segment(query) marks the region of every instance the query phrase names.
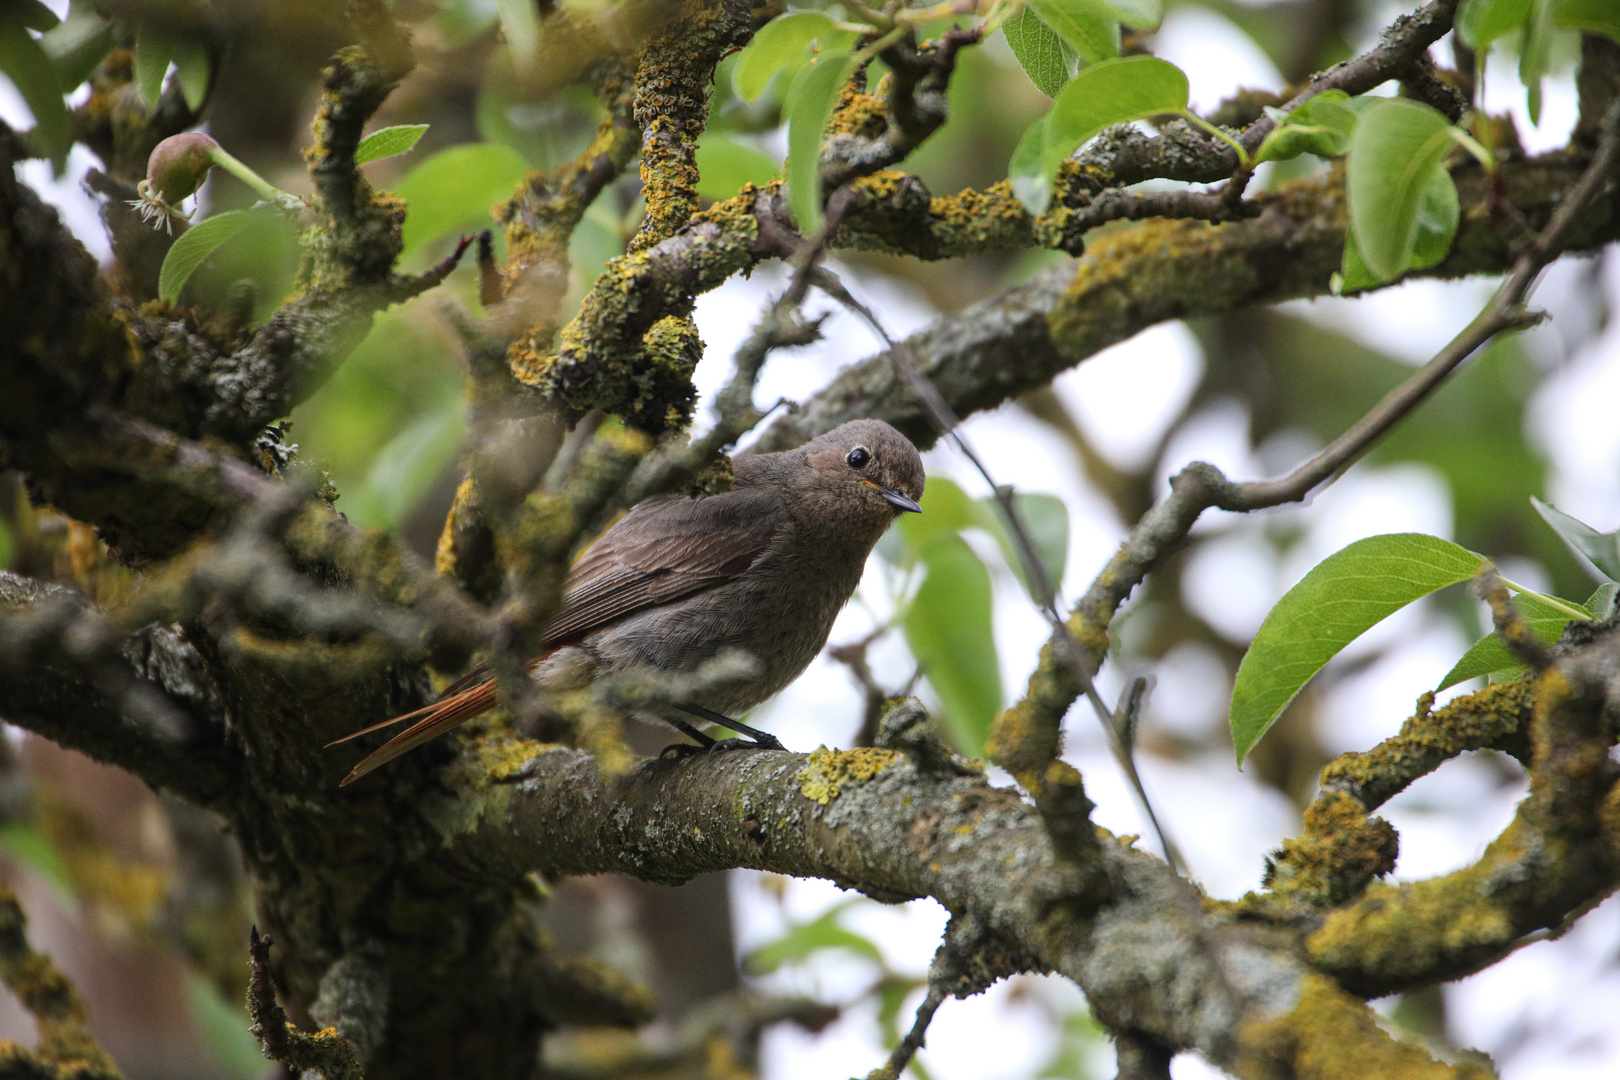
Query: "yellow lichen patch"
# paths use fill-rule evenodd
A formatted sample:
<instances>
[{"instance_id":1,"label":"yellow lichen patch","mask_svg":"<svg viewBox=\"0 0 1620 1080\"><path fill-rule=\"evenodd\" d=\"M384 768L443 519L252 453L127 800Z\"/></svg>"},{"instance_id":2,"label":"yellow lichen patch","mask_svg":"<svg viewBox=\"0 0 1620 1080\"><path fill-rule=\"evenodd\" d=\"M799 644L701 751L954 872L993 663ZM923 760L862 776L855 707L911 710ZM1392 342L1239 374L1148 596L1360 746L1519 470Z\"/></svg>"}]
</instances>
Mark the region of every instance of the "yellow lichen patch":
<instances>
[{"instance_id":1,"label":"yellow lichen patch","mask_svg":"<svg viewBox=\"0 0 1620 1080\"><path fill-rule=\"evenodd\" d=\"M812 753L807 764L798 775L801 794L823 806L840 796L843 784L865 782L884 772L902 756L892 751L871 748L837 751L822 746Z\"/></svg>"},{"instance_id":2,"label":"yellow lichen patch","mask_svg":"<svg viewBox=\"0 0 1620 1080\"><path fill-rule=\"evenodd\" d=\"M1369 1007L1323 975L1306 975L1296 1006L1283 1017L1251 1023L1243 1030L1239 1061L1232 1071L1242 1076L1291 1076L1306 1080L1460 1080L1484 1079L1492 1075L1485 1067L1468 1063L1457 1065L1437 1061L1418 1045L1397 1041L1379 1027Z\"/></svg>"},{"instance_id":3,"label":"yellow lichen patch","mask_svg":"<svg viewBox=\"0 0 1620 1080\"><path fill-rule=\"evenodd\" d=\"M475 760L478 768L493 782L504 781L521 771L535 756L549 745L526 739L506 737L483 737L475 740L473 746Z\"/></svg>"}]
</instances>

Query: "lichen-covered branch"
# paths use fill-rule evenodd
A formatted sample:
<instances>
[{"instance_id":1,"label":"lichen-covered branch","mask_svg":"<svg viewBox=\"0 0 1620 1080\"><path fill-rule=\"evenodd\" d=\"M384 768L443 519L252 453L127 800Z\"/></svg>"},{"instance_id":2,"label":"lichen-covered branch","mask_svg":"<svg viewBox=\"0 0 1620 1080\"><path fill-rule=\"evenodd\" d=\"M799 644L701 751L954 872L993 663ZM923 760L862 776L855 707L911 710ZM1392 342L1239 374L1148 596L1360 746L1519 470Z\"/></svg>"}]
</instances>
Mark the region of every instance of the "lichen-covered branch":
<instances>
[{"instance_id":1,"label":"lichen-covered branch","mask_svg":"<svg viewBox=\"0 0 1620 1080\"><path fill-rule=\"evenodd\" d=\"M698 207L696 146L708 120L709 95L716 64L727 52L746 43L752 33L751 0L686 0L664 30L652 37L642 51L636 71L634 117L642 132L641 177L648 211L628 250L636 252L666 239L689 220Z\"/></svg>"},{"instance_id":2,"label":"lichen-covered branch","mask_svg":"<svg viewBox=\"0 0 1620 1080\"><path fill-rule=\"evenodd\" d=\"M59 1080L119 1080L122 1073L88 1033L84 1008L73 986L49 958L32 950L26 937L26 919L12 888L0 882L0 980L36 1021L39 1038L38 1048L32 1052L8 1041L0 1044L0 1075Z\"/></svg>"}]
</instances>

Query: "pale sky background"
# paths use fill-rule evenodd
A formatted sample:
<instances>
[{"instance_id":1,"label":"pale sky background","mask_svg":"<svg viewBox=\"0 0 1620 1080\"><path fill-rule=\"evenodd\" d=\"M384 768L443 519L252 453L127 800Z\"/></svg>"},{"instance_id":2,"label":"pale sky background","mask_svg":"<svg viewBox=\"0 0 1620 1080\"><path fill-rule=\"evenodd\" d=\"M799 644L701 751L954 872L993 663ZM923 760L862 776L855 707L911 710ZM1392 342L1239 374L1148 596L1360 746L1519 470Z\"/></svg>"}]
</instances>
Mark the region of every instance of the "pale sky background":
<instances>
[{"instance_id":1,"label":"pale sky background","mask_svg":"<svg viewBox=\"0 0 1620 1080\"><path fill-rule=\"evenodd\" d=\"M1596 1080L1620 1073L1620 902L1612 899L1584 917L1564 938L1528 947L1484 972L1446 987L1456 1039L1494 1054L1505 1080ZM1219 534L1186 568L1188 603L1226 637L1246 642L1276 599L1322 557L1365 535L1411 530L1450 536L1452 515L1443 481L1424 466L1360 467L1302 509L1286 511L1306 536L1280 564L1255 520L1211 512L1198 529ZM1553 461L1547 493L1559 507L1603 530L1620 525L1620 362L1620 320L1574 356L1560 356L1558 319L1532 334L1554 371L1537 391L1529 413L1530 433ZM1169 829L1212 894L1230 898L1258 885L1264 855L1299 828L1297 816L1283 797L1236 770L1228 752L1186 763L1142 755L1140 769ZM1100 450L1120 463L1140 463L1191 390L1203 360L1191 333L1175 324L1150 329L1061 377L1055 387ZM1007 1080L1029 1076L1053 1051L1052 1014L1073 1011L1080 992L1062 979L1019 978L968 1001L947 1001L937 1016L921 1058L937 1080ZM1401 649L1340 683L1322 706L1322 736L1332 752L1366 748L1397 730L1419 693L1435 684L1469 642L1420 603L1374 630L1351 655L1400 639ZM1071 510L1071 541L1063 594L1071 603L1119 544L1127 527L1081 478L1067 449L1041 426L1005 410L971 418L963 431L1000 481L1061 496ZM1485 765L1464 757L1421 780L1381 811L1402 833L1398 879L1425 878L1469 864L1508 821L1524 789L1501 788ZM1492 282L1412 283L1356 300L1325 299L1288 305L1289 310L1415 363L1423 361L1476 313ZM1211 106L1239 86L1278 86L1282 82L1260 51L1223 18L1184 6L1169 14L1155 51L1188 71L1195 108ZM864 1075L888 1056L869 1011L853 1011L817 1037L782 1024L766 1034L764 1074L771 1080L811 1080ZM820 659L801 680L756 716L795 750L848 743L858 726L859 698L844 669ZM1229 684L1215 659L1189 646L1157 666L1158 686L1144 722L1198 735L1224 724ZM813 295L809 310L832 310L821 344L773 356L755 394L759 402L810 396L843 366L875 351L870 334L830 303ZM723 384L732 352L784 280L771 265L701 298L696 317L708 351L696 377L705 396ZM849 898L829 882L789 882L779 902L757 873L735 872L732 876L740 954ZM944 911L932 900L891 907L860 901L843 914L845 924L872 937L898 971L923 975L945 922ZM1083 772L1099 823L1119 833L1147 833L1091 715L1076 709L1068 719L1068 758ZM1263 475L1240 408L1214 406L1174 439L1167 470L1202 457L1241 479ZM1011 575L997 570L995 625L1007 696L1019 693L1047 635L1045 625ZM1489 68L1492 110L1512 109L1528 149L1563 145L1575 115L1569 79L1549 80L1542 126L1531 128L1513 71L1499 62ZM18 174L55 205L96 256L109 254L93 205L77 182L93 156L77 147L61 181L41 162L24 163ZM809 992L838 1003L858 999L875 976L871 964L827 955L815 963L759 980L763 988ZM900 335L937 317L919 293L845 269L844 278ZM831 636L835 644L861 637L889 612L888 585L876 563ZM926 457L930 476L951 476L973 496L986 493L982 482L954 452L937 448ZM890 686L903 682L912 664L892 635L871 654L875 669ZM1181 1055L1171 1069L1177 1080L1224 1075L1193 1055ZM9 84L0 79L0 117L26 125L28 113ZM1534 301L1558 315L1562 265L1548 275ZM1620 262L1610 253L1603 278L1612 304L1620 309ZM1113 1052L1103 1043L1094 1055L1093 1075L1111 1076ZM1106 698L1119 691L1120 673L1106 668L1098 682ZM1539 568L1514 565L1512 576L1536 586Z\"/></svg>"}]
</instances>

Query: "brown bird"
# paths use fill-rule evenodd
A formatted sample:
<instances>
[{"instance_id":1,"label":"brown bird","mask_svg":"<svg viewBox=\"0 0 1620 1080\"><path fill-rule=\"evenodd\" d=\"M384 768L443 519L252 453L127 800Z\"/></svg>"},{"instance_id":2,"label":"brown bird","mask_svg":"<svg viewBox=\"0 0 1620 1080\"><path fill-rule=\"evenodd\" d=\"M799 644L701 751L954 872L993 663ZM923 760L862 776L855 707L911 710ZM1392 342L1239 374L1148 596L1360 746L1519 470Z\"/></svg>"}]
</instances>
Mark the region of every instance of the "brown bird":
<instances>
[{"instance_id":1,"label":"brown bird","mask_svg":"<svg viewBox=\"0 0 1620 1080\"><path fill-rule=\"evenodd\" d=\"M926 474L917 451L903 435L882 420L853 420L792 451L737 458L733 490L712 497L661 497L641 502L589 547L575 563L565 586L561 611L545 628L546 651L529 664L530 675L544 690L578 690L597 676L639 668L688 673L725 650L742 650L756 658L754 675L713 690L706 703L677 703L678 709L753 737L754 743L717 743L682 720L661 717L704 745L781 747L775 738L731 719L770 698L800 675L824 646L837 613L853 594L873 546L900 512L918 512ZM350 734L331 746L399 722L416 722L364 759L341 781L345 786L386 762L496 706L496 684L482 664L457 681L432 705Z\"/></svg>"}]
</instances>

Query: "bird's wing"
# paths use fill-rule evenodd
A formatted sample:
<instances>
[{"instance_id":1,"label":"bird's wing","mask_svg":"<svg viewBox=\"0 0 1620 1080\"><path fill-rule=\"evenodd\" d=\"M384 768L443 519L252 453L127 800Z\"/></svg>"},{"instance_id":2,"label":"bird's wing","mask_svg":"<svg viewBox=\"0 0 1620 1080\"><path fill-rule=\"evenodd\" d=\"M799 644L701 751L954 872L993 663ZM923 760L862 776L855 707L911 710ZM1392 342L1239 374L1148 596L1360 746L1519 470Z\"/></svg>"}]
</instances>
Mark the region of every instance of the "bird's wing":
<instances>
[{"instance_id":1,"label":"bird's wing","mask_svg":"<svg viewBox=\"0 0 1620 1080\"><path fill-rule=\"evenodd\" d=\"M697 499L679 497L649 500L636 506L586 551L573 568L563 594L561 612L546 628L547 641L557 645L579 640L593 631L640 610L670 602L720 584L748 570L787 527L790 519L779 498L766 486L733 489L725 494Z\"/></svg>"}]
</instances>

